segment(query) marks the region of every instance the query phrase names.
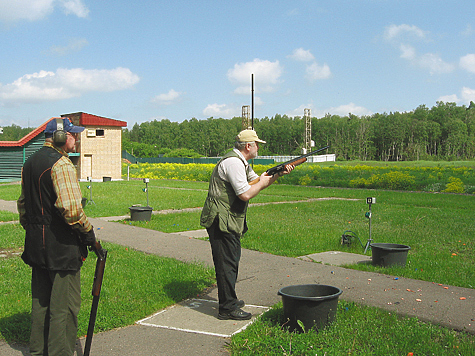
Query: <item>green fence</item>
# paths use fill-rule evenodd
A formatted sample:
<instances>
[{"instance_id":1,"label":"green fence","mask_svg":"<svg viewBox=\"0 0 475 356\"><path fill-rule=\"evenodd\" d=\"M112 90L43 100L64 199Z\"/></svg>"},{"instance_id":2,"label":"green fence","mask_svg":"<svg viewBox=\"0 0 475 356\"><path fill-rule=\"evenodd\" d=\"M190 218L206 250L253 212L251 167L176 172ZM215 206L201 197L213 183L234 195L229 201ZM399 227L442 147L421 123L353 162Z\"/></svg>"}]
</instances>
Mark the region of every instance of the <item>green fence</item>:
<instances>
[{"instance_id":1,"label":"green fence","mask_svg":"<svg viewBox=\"0 0 475 356\"><path fill-rule=\"evenodd\" d=\"M127 160L132 163L167 163L188 164L192 163L203 164L215 164L219 161L220 157L212 157L208 158L204 157L198 158L172 157L136 157L132 155L126 151L122 151L122 158ZM274 164L274 159L261 159L257 158L253 160L255 165L267 165Z\"/></svg>"}]
</instances>

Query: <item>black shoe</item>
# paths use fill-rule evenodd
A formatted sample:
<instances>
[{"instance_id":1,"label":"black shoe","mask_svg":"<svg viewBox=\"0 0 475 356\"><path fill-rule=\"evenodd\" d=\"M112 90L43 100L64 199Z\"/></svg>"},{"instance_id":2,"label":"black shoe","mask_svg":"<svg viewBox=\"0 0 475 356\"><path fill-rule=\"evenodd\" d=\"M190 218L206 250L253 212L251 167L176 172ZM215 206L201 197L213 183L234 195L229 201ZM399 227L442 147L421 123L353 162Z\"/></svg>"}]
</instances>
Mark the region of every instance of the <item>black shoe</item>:
<instances>
[{"instance_id":1,"label":"black shoe","mask_svg":"<svg viewBox=\"0 0 475 356\"><path fill-rule=\"evenodd\" d=\"M236 303L236 307L239 308L241 308L245 306L245 304L244 300L238 300Z\"/></svg>"},{"instance_id":2,"label":"black shoe","mask_svg":"<svg viewBox=\"0 0 475 356\"><path fill-rule=\"evenodd\" d=\"M236 309L228 312L223 312L218 314L218 319L223 320L230 320L228 319L237 320L247 320L251 319L252 315L253 314L244 311L240 309Z\"/></svg>"}]
</instances>

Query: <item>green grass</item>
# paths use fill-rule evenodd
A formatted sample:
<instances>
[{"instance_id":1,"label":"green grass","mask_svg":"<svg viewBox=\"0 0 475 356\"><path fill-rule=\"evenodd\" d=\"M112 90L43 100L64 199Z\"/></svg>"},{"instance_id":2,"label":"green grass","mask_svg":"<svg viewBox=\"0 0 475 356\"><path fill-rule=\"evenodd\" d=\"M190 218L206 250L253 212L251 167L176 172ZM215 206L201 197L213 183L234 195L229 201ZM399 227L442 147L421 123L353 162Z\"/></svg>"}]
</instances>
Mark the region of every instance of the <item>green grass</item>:
<instances>
[{"instance_id":1,"label":"green grass","mask_svg":"<svg viewBox=\"0 0 475 356\"><path fill-rule=\"evenodd\" d=\"M6 211L0 211L0 222L13 221L20 219L18 215L19 214Z\"/></svg>"},{"instance_id":2,"label":"green grass","mask_svg":"<svg viewBox=\"0 0 475 356\"><path fill-rule=\"evenodd\" d=\"M353 231L364 245L369 237L369 220L364 216L368 209L365 198L369 196L376 197L376 204L372 205L372 237L374 242L403 244L411 247L406 267L393 267L385 268L362 264L347 266L351 268L382 273L470 288L475 288L475 262L472 257L475 251L475 224L473 224L473 206L475 206L475 196L465 195L379 191L356 189L334 189L277 185L264 191L253 202L295 201L330 197L346 199L319 200L296 203L249 206L248 219L249 230L242 239L243 248L285 256L296 257L326 251L344 251L362 254L363 249L357 239L350 247L341 245L341 236L345 230ZM153 215L150 222L124 222L165 232L176 232L203 228L199 224L200 211Z\"/></svg>"},{"instance_id":3,"label":"green grass","mask_svg":"<svg viewBox=\"0 0 475 356\"><path fill-rule=\"evenodd\" d=\"M337 314L335 321L318 332L313 329L304 333L288 332L285 325L284 314L281 302L275 306L242 332L234 335L228 347L232 355L306 355L310 356L321 355L343 355L406 356L411 352L415 355L462 355L466 356L475 355L475 339L472 335L468 335L420 321L416 318L401 317L372 307L364 307L351 302L340 301L338 305Z\"/></svg>"},{"instance_id":4,"label":"green grass","mask_svg":"<svg viewBox=\"0 0 475 356\"><path fill-rule=\"evenodd\" d=\"M242 244L244 248L293 257L330 250L364 253L358 242L349 247L340 245L340 237L345 230L354 230L364 245L369 233L366 197L376 197L376 204L372 205L372 236L375 242L401 243L411 246L406 267L383 268L364 264L347 267L470 288L474 288L475 275L473 207L475 203L475 195L422 193L378 190L324 188L275 184L264 191L250 203L292 202L250 207L248 215L249 232L243 237ZM312 332L302 334L288 333L282 326L282 309L279 305L243 332L233 336L230 346L232 354L303 355L407 355L409 351L417 355L474 355L474 337L410 318L404 318L380 310L340 301L336 322L318 333ZM123 246L104 244L110 251L99 310L97 331L129 324L167 305L198 293L213 281L213 273L201 266L192 266L133 251ZM17 256L0 261L1 286L0 295L7 296L0 304L0 331L3 338L9 341L26 341L29 328L29 269ZM128 207L134 204L146 205L145 185L141 180L126 182L93 183L93 199L97 205L88 205L85 210L88 217L128 215ZM207 193L207 183L170 180L150 181L149 188L150 205L156 210L194 208L202 206ZM199 211L152 215L151 222L122 222L166 232L175 232L199 229ZM84 335L89 311L94 259L89 259L83 269L83 304L80 316L80 335ZM23 231L18 224L0 225L0 247L21 251ZM19 194L19 186L0 185L1 199L16 200ZM0 220L17 219L17 215L2 214ZM84 197L89 197L86 183L81 183ZM331 197L346 200L310 200ZM150 277L146 270L157 271L157 275ZM159 270L163 263L168 271ZM189 273L188 268L197 270Z\"/></svg>"},{"instance_id":5,"label":"green grass","mask_svg":"<svg viewBox=\"0 0 475 356\"><path fill-rule=\"evenodd\" d=\"M104 242L103 247L108 250L108 255L95 329L96 332L109 330L129 325L167 306L172 305L184 299L195 296L214 283L214 271L199 264L186 264L173 259L142 253L127 247ZM31 298L30 287L31 269L25 265L18 255L0 259L0 294L2 298L0 304L0 338L9 342L27 343L29 339ZM91 292L95 267L95 255L90 255L81 270L82 305L78 320L78 336L86 335L92 299ZM25 231L17 224L0 225L1 248L21 253Z\"/></svg>"}]
</instances>

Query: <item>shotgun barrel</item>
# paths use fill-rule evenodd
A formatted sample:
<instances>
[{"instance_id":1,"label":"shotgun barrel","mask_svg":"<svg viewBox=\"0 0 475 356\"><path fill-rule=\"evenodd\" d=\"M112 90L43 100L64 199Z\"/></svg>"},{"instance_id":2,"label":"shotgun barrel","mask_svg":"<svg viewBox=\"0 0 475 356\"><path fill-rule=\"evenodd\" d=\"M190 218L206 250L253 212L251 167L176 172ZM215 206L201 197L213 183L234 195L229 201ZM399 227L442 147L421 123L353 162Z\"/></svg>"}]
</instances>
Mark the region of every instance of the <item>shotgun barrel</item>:
<instances>
[{"instance_id":1,"label":"shotgun barrel","mask_svg":"<svg viewBox=\"0 0 475 356\"><path fill-rule=\"evenodd\" d=\"M104 250L101 245L97 240L95 244L91 249L97 254L97 259L92 292L93 299L91 309L89 322L85 345L83 356L89 356L90 352L96 319L100 295L107 256L107 250Z\"/></svg>"}]
</instances>

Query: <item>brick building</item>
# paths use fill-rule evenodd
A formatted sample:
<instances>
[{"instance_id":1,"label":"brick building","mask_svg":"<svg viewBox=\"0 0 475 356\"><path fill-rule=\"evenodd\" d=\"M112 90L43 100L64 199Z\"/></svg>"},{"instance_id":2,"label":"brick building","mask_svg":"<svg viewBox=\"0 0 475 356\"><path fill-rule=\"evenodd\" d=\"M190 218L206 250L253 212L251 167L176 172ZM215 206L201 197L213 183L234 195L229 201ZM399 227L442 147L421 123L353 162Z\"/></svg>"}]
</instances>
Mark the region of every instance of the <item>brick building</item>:
<instances>
[{"instance_id":1,"label":"brick building","mask_svg":"<svg viewBox=\"0 0 475 356\"><path fill-rule=\"evenodd\" d=\"M84 181L89 177L93 180L106 180L121 180L121 156L122 128L127 126L126 122L79 112L61 115L61 117L69 117L74 125L86 127L81 134L76 152L69 155L71 160L76 167L79 180ZM44 130L48 122L56 118L52 118L18 141L0 141L0 181L12 181L21 179L21 168L28 157L42 146L45 139Z\"/></svg>"}]
</instances>

